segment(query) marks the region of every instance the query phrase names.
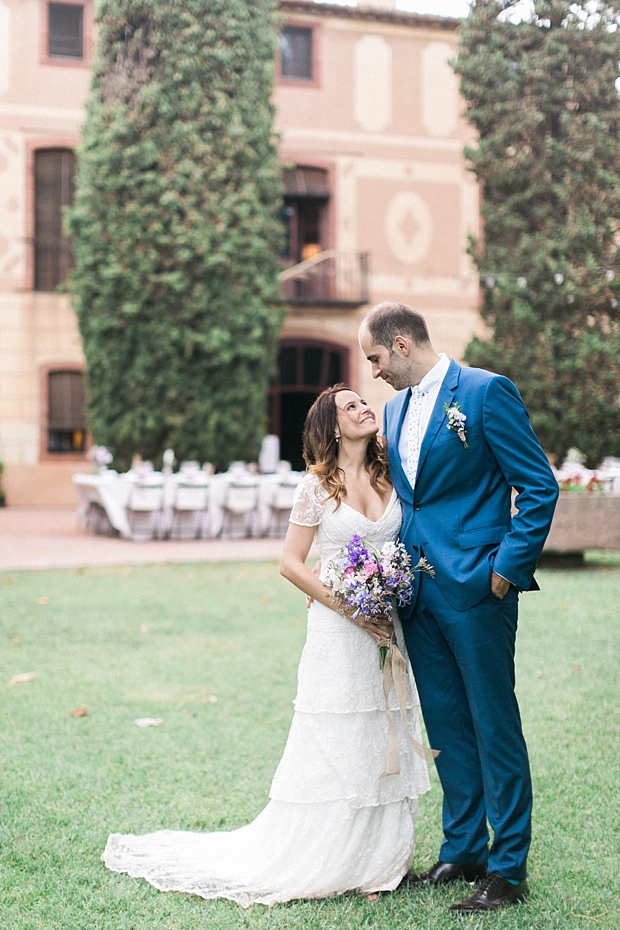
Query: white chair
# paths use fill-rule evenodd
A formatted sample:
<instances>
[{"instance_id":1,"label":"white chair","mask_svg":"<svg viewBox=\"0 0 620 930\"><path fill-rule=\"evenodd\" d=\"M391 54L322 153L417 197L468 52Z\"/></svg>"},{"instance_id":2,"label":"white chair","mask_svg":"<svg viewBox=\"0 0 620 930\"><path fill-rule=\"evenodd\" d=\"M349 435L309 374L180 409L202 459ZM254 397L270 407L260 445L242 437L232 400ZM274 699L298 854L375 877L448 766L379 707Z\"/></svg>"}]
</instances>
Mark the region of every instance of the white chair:
<instances>
[{"instance_id":1,"label":"white chair","mask_svg":"<svg viewBox=\"0 0 620 930\"><path fill-rule=\"evenodd\" d=\"M203 529L203 522L207 507L208 495L208 481L205 475L196 475L191 478L186 473L178 483L175 490L172 507L172 517L169 534L170 538L177 539L194 539L200 537Z\"/></svg>"},{"instance_id":2,"label":"white chair","mask_svg":"<svg viewBox=\"0 0 620 930\"><path fill-rule=\"evenodd\" d=\"M223 507L224 513L224 519L222 529L222 537L241 538L252 535L253 522L258 502L259 485L256 481L244 481L246 482L231 483L228 487Z\"/></svg>"},{"instance_id":3,"label":"white chair","mask_svg":"<svg viewBox=\"0 0 620 930\"><path fill-rule=\"evenodd\" d=\"M190 460L181 462L179 469L180 473L184 476L195 476L200 470L200 464L198 461Z\"/></svg>"},{"instance_id":4,"label":"white chair","mask_svg":"<svg viewBox=\"0 0 620 930\"><path fill-rule=\"evenodd\" d=\"M271 517L268 534L271 537L281 537L285 535L291 510L293 506L295 493L298 481L294 482L284 480L279 483L271 505Z\"/></svg>"},{"instance_id":5,"label":"white chair","mask_svg":"<svg viewBox=\"0 0 620 930\"><path fill-rule=\"evenodd\" d=\"M136 481L131 488L127 510L132 539L137 540L146 540L155 538L160 531L163 510L164 494L164 483L162 474L153 473Z\"/></svg>"}]
</instances>

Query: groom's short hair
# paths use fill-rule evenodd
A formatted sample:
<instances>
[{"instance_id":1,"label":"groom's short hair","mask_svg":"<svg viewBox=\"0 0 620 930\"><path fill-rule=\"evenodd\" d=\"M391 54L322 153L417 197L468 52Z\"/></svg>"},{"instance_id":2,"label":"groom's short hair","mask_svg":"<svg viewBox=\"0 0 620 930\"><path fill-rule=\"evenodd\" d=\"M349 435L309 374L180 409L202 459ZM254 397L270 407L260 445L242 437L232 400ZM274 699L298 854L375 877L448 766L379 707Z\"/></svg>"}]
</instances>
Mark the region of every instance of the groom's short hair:
<instances>
[{"instance_id":1,"label":"groom's short hair","mask_svg":"<svg viewBox=\"0 0 620 930\"><path fill-rule=\"evenodd\" d=\"M366 317L363 324L367 328L373 345L383 345L391 351L396 337L400 335L410 338L417 344L430 344L430 337L425 319L421 314L408 305L397 302L382 302L373 308Z\"/></svg>"}]
</instances>

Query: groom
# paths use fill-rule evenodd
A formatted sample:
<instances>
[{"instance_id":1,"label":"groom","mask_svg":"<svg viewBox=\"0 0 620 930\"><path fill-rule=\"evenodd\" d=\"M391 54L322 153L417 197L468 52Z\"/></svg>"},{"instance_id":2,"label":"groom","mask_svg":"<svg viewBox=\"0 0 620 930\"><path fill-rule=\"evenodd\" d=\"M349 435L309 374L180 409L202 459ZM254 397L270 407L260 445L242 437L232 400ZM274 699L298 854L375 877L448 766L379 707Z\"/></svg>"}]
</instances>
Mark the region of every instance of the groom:
<instances>
[{"instance_id":1,"label":"groom","mask_svg":"<svg viewBox=\"0 0 620 930\"><path fill-rule=\"evenodd\" d=\"M452 913L488 912L521 901L527 893L526 862L531 836L532 790L528 759L514 687L514 661L519 592L538 589L533 574L554 513L559 488L530 423L518 391L509 379L478 369L463 367L434 351L423 316L401 303L381 303L368 314L360 330L360 344L376 378L382 378L399 393L386 405L384 421L392 479L404 509L401 537L415 562L424 555L435 569L435 577L421 573L414 602L400 613L431 746L440 751L436 764L443 790L443 841L438 862L426 872L407 876L414 886L437 885L461 879L483 882L467 899L450 907ZM515 487L517 514L511 515L511 492ZM487 820L494 832L490 850Z\"/></svg>"}]
</instances>

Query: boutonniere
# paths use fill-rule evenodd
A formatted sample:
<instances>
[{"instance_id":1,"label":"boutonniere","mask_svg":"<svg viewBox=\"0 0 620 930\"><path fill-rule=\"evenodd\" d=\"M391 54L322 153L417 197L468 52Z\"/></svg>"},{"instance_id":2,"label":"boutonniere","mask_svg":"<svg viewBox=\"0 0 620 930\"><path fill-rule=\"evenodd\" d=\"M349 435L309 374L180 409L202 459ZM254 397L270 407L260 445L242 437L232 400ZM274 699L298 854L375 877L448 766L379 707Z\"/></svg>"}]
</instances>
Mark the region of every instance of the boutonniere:
<instances>
[{"instance_id":1,"label":"boutonniere","mask_svg":"<svg viewBox=\"0 0 620 930\"><path fill-rule=\"evenodd\" d=\"M460 406L456 401L450 406L444 402L444 409L448 419L447 428L457 433L466 450L468 446L465 429L466 416L462 411Z\"/></svg>"}]
</instances>

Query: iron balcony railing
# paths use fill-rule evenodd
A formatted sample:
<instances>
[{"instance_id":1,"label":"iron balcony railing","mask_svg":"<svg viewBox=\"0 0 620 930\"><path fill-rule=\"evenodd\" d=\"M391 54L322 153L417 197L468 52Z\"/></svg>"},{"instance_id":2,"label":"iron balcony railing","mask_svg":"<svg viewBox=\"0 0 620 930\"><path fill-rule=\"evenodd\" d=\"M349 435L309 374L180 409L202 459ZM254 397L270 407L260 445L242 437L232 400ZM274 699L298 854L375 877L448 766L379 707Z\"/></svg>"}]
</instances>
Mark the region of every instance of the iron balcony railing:
<instances>
[{"instance_id":1,"label":"iron balcony railing","mask_svg":"<svg viewBox=\"0 0 620 930\"><path fill-rule=\"evenodd\" d=\"M321 252L311 258L289 267L280 273L283 296L289 303L330 306L345 306L358 307L368 302L368 253L348 253L330 249Z\"/></svg>"}]
</instances>

